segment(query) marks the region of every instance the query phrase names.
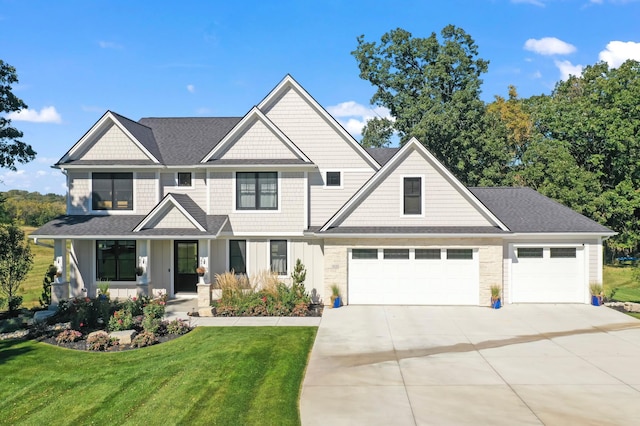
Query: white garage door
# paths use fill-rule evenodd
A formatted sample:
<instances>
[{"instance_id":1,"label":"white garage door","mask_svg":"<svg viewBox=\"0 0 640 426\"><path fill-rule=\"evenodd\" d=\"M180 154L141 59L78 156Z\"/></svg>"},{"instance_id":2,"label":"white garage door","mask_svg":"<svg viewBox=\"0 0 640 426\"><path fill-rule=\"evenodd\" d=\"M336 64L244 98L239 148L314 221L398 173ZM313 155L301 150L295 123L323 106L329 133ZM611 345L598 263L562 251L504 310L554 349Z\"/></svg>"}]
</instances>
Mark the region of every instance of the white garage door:
<instances>
[{"instance_id":1,"label":"white garage door","mask_svg":"<svg viewBox=\"0 0 640 426\"><path fill-rule=\"evenodd\" d=\"M479 266L477 249L376 249L355 249L349 250L348 299L350 304L440 305L479 305Z\"/></svg>"},{"instance_id":2,"label":"white garage door","mask_svg":"<svg viewBox=\"0 0 640 426\"><path fill-rule=\"evenodd\" d=\"M588 288L585 282L585 256L583 247L515 247L511 249L512 268L511 266L512 302L517 303L584 303L587 297Z\"/></svg>"}]
</instances>

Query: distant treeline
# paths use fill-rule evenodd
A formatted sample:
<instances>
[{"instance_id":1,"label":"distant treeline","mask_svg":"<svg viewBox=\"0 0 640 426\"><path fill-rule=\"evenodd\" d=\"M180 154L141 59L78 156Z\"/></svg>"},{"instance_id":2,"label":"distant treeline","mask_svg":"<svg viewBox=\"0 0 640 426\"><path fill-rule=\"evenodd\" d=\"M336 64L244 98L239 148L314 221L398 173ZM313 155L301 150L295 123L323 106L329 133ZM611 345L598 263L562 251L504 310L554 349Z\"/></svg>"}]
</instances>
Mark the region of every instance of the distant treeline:
<instances>
[{"instance_id":1,"label":"distant treeline","mask_svg":"<svg viewBox=\"0 0 640 426\"><path fill-rule=\"evenodd\" d=\"M66 209L66 200L65 196L51 193L42 195L38 192L31 192L19 190L11 190L6 192L0 192L0 223L8 223L14 221L21 225L39 227L54 218L65 213Z\"/></svg>"}]
</instances>

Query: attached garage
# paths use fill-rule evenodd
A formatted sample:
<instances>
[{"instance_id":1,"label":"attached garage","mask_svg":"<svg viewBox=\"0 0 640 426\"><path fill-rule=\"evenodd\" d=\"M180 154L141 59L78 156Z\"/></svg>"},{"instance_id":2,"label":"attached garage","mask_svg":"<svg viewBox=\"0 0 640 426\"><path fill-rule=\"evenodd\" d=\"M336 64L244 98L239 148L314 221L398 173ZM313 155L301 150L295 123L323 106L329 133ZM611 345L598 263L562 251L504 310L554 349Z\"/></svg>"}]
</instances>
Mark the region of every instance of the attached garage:
<instances>
[{"instance_id":1,"label":"attached garage","mask_svg":"<svg viewBox=\"0 0 640 426\"><path fill-rule=\"evenodd\" d=\"M479 257L477 248L354 248L349 250L348 281L348 299L350 304L426 305L479 305Z\"/></svg>"},{"instance_id":2,"label":"attached garage","mask_svg":"<svg viewBox=\"0 0 640 426\"><path fill-rule=\"evenodd\" d=\"M585 249L582 245L576 246L551 246L537 245L517 246L511 245L511 301L515 303L584 303L588 298L588 290Z\"/></svg>"}]
</instances>

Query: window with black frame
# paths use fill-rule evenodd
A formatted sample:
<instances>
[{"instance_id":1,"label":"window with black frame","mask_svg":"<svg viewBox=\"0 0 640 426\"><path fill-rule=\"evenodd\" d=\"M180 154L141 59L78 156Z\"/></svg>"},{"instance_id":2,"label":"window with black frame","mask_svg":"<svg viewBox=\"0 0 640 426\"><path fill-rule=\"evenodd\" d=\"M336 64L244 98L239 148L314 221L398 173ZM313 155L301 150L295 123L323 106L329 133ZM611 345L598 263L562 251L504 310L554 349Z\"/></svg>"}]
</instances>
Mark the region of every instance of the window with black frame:
<instances>
[{"instance_id":1,"label":"window with black frame","mask_svg":"<svg viewBox=\"0 0 640 426\"><path fill-rule=\"evenodd\" d=\"M403 182L404 198L403 213L406 215L418 215L422 214L422 204L421 177L406 177Z\"/></svg>"},{"instance_id":2,"label":"window with black frame","mask_svg":"<svg viewBox=\"0 0 640 426\"><path fill-rule=\"evenodd\" d=\"M278 187L277 172L236 172L236 210L277 210L278 206Z\"/></svg>"},{"instance_id":3,"label":"window with black frame","mask_svg":"<svg viewBox=\"0 0 640 426\"><path fill-rule=\"evenodd\" d=\"M246 240L229 240L229 271L233 270L235 274L246 274Z\"/></svg>"},{"instance_id":4,"label":"window with black frame","mask_svg":"<svg viewBox=\"0 0 640 426\"><path fill-rule=\"evenodd\" d=\"M117 281L134 281L136 278L135 272L136 266L136 240L98 240L96 243L96 277L98 280Z\"/></svg>"},{"instance_id":5,"label":"window with black frame","mask_svg":"<svg viewBox=\"0 0 640 426\"><path fill-rule=\"evenodd\" d=\"M270 257L271 271L278 274L282 276L287 274L287 240L270 240Z\"/></svg>"},{"instance_id":6,"label":"window with black frame","mask_svg":"<svg viewBox=\"0 0 640 426\"><path fill-rule=\"evenodd\" d=\"M92 173L92 210L133 210L133 173Z\"/></svg>"}]
</instances>

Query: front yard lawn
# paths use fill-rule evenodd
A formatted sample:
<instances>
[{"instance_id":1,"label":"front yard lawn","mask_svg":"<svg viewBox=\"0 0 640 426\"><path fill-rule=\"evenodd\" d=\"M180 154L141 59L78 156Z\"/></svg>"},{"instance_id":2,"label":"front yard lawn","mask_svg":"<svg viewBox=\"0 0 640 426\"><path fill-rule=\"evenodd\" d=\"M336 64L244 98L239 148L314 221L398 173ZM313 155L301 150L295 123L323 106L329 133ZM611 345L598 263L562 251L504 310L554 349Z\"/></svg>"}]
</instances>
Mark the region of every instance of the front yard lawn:
<instances>
[{"instance_id":1,"label":"front yard lawn","mask_svg":"<svg viewBox=\"0 0 640 426\"><path fill-rule=\"evenodd\" d=\"M635 267L629 266L609 265L605 265L603 271L603 276L605 295L609 296L612 289L615 289L614 300L626 302L640 302L640 283L633 282L632 273Z\"/></svg>"},{"instance_id":2,"label":"front yard lawn","mask_svg":"<svg viewBox=\"0 0 640 426\"><path fill-rule=\"evenodd\" d=\"M132 351L109 353L93 353L68 350L33 341L0 341L0 414L0 424L224 424L299 425L298 401L304 371L317 329L313 327L199 327L190 333L171 342Z\"/></svg>"}]
</instances>

